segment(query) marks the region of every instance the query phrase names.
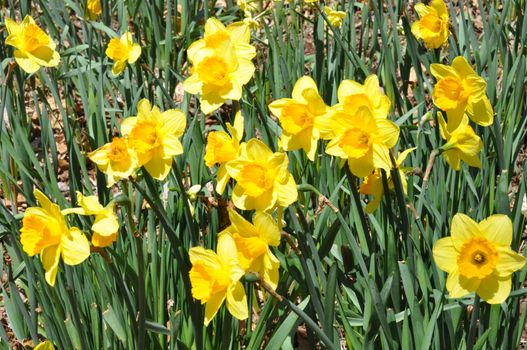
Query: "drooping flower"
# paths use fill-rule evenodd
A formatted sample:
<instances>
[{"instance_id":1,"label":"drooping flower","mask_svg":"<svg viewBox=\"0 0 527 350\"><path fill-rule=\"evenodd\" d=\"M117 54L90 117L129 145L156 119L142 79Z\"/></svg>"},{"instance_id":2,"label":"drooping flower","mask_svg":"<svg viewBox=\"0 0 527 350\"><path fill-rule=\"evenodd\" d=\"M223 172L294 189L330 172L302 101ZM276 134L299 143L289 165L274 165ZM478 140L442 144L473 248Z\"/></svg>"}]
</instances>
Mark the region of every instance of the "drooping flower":
<instances>
[{"instance_id":1,"label":"drooping flower","mask_svg":"<svg viewBox=\"0 0 527 350\"><path fill-rule=\"evenodd\" d=\"M155 106L152 107L148 100L142 99L138 104L138 108L137 116L126 118L121 125L121 133L128 138L128 144L134 151L138 160L138 166L143 166L152 177L158 180L162 180L166 178L172 166L173 157L183 153L183 147L178 139L183 135L186 125L186 118L184 113L177 109L172 109L162 112Z\"/></svg>"},{"instance_id":2,"label":"drooping flower","mask_svg":"<svg viewBox=\"0 0 527 350\"><path fill-rule=\"evenodd\" d=\"M21 234L20 238L23 249L30 257L39 254L45 271L45 278L48 284L54 286L60 258L68 265L77 265L87 259L90 253L90 246L88 241L84 234L76 227L69 228L63 215L58 205L54 204L40 191L36 189L34 195L40 204L40 207L30 207L25 211L22 223Z\"/></svg>"},{"instance_id":3,"label":"drooping flower","mask_svg":"<svg viewBox=\"0 0 527 350\"><path fill-rule=\"evenodd\" d=\"M252 77L255 67L251 60L256 54L255 48L249 44L250 36L250 31L248 26L242 22L233 23L226 28L218 19L209 18L205 26L205 36L190 46L187 53L189 61L192 65L192 74L183 82L184 90L192 94L200 94L201 109L206 114L211 113L220 107L226 100L240 100L242 93L242 88Z\"/></svg>"},{"instance_id":4,"label":"drooping flower","mask_svg":"<svg viewBox=\"0 0 527 350\"><path fill-rule=\"evenodd\" d=\"M117 181L130 177L138 166L136 156L132 149L129 146L126 138L113 137L112 142L108 143L94 151L88 154L88 158L95 163L100 170L108 176L108 187L113 186Z\"/></svg>"},{"instance_id":5,"label":"drooping flower","mask_svg":"<svg viewBox=\"0 0 527 350\"><path fill-rule=\"evenodd\" d=\"M296 201L298 195L295 181L288 169L288 159L286 154L282 152L273 153L265 144L260 141L255 139L251 139L247 143L246 147L242 147L242 152L239 158L231 161L226 164L228 174L237 181L236 185L233 191L232 199L235 206L243 210L254 210L265 211L270 210L277 205L285 207Z\"/></svg>"},{"instance_id":6,"label":"drooping flower","mask_svg":"<svg viewBox=\"0 0 527 350\"><path fill-rule=\"evenodd\" d=\"M329 122L328 112L329 108L318 93L318 89L312 77L304 76L296 82L292 92L292 98L283 98L272 102L269 106L270 111L279 118L283 131L280 141L284 150L289 151L303 149L306 153L309 159L313 161L316 153L318 140L321 138L328 138L329 132L325 131Z\"/></svg>"},{"instance_id":7,"label":"drooping flower","mask_svg":"<svg viewBox=\"0 0 527 350\"><path fill-rule=\"evenodd\" d=\"M341 27L345 18L347 17L346 12L342 11L333 10L331 7L325 6L324 11L329 21L333 27Z\"/></svg>"},{"instance_id":8,"label":"drooping flower","mask_svg":"<svg viewBox=\"0 0 527 350\"><path fill-rule=\"evenodd\" d=\"M100 0L87 0L86 7L85 17L86 17L90 20L95 20L102 12L101 4Z\"/></svg>"},{"instance_id":9,"label":"drooping flower","mask_svg":"<svg viewBox=\"0 0 527 350\"><path fill-rule=\"evenodd\" d=\"M239 266L237 249L233 238L227 234L222 234L218 236L217 253L211 250L200 247L194 247L190 249L189 255L192 266L189 275L192 286L191 294L194 298L201 301L202 304L206 304L204 323L206 327L214 317L225 299L227 308L231 314L239 320L245 320L248 316L248 312L247 299L244 288L240 280L245 274L244 270Z\"/></svg>"},{"instance_id":10,"label":"drooping flower","mask_svg":"<svg viewBox=\"0 0 527 350\"><path fill-rule=\"evenodd\" d=\"M133 42L133 38L131 33L127 31L119 38L112 38L109 43L105 53L106 53L107 57L113 60L114 64L112 68L112 74L116 76L120 75L125 69L127 64L131 64L135 63L140 56L142 51L140 45Z\"/></svg>"},{"instance_id":11,"label":"drooping flower","mask_svg":"<svg viewBox=\"0 0 527 350\"><path fill-rule=\"evenodd\" d=\"M345 109L336 109L332 115L331 120L332 129L336 135L329 143L326 148L326 153L347 160L350 170L355 176L362 177L368 176L377 168L383 169L389 173L391 166L391 162L389 154L389 148L393 147L397 142L399 134L399 127L393 122L383 118L375 118L369 108L365 106L360 106L357 111L351 112Z\"/></svg>"},{"instance_id":12,"label":"drooping flower","mask_svg":"<svg viewBox=\"0 0 527 350\"><path fill-rule=\"evenodd\" d=\"M447 8L443 0L432 0L429 6L422 3L415 4L414 10L419 14L420 19L412 24L411 30L413 35L418 39L422 39L425 45L429 49L434 49L439 48L445 44L448 40L449 32L449 17Z\"/></svg>"},{"instance_id":13,"label":"drooping flower","mask_svg":"<svg viewBox=\"0 0 527 350\"><path fill-rule=\"evenodd\" d=\"M92 244L96 247L105 247L110 245L117 240L119 224L114 208L114 201L110 202L106 207L100 204L97 196L85 196L80 192L76 191L77 202L80 207L66 209L62 210L62 215L73 214L85 215L87 216L92 215L96 217L91 227L92 233Z\"/></svg>"},{"instance_id":14,"label":"drooping flower","mask_svg":"<svg viewBox=\"0 0 527 350\"><path fill-rule=\"evenodd\" d=\"M226 168L226 163L237 158L240 153L241 140L244 133L244 119L240 112L237 112L234 121L234 126L226 122L230 135L223 131L213 131L208 134L207 139L206 153L204 159L207 166L211 167L216 164L220 164L217 173L217 179L216 192L222 194L230 178Z\"/></svg>"},{"instance_id":15,"label":"drooping flower","mask_svg":"<svg viewBox=\"0 0 527 350\"><path fill-rule=\"evenodd\" d=\"M21 23L17 23L9 18L5 18L5 23L8 34L5 43L15 48L14 53L15 62L26 72L30 74L36 72L42 67L56 67L60 62L60 54L55 50L56 46L52 39L37 25L32 17L27 15Z\"/></svg>"},{"instance_id":16,"label":"drooping flower","mask_svg":"<svg viewBox=\"0 0 527 350\"><path fill-rule=\"evenodd\" d=\"M372 196L372 200L366 205L365 210L368 214L374 212L380 204L384 190L384 186L380 169L376 169L374 172L366 177L360 187L359 193ZM405 172L406 168L402 165L404 161L411 152L417 148L411 148L399 153L396 163L404 193L407 194L407 184ZM393 179L391 176L391 172L386 172L387 183L389 190L394 190L394 185Z\"/></svg>"},{"instance_id":17,"label":"drooping flower","mask_svg":"<svg viewBox=\"0 0 527 350\"><path fill-rule=\"evenodd\" d=\"M256 212L253 220L253 224L246 220L234 210L230 209L228 214L232 225L223 232L231 234L237 246L239 265L247 272L256 272L275 290L277 286L279 277L278 271L280 265L279 261L270 250L269 246L279 246L281 235L278 225L271 215L264 212Z\"/></svg>"},{"instance_id":18,"label":"drooping flower","mask_svg":"<svg viewBox=\"0 0 527 350\"><path fill-rule=\"evenodd\" d=\"M438 111L438 118L441 136L448 142L441 147L442 154L449 165L455 170L460 170L461 166L461 161L463 161L469 165L474 167L481 168L481 163L479 157L479 153L483 147L483 144L481 139L474 131L469 124L467 116L463 116L458 126L452 131L450 131L441 113Z\"/></svg>"},{"instance_id":19,"label":"drooping flower","mask_svg":"<svg viewBox=\"0 0 527 350\"><path fill-rule=\"evenodd\" d=\"M439 108L447 113L449 130L452 130L456 128L465 113L478 125L487 126L492 124L494 112L486 93L486 83L484 79L477 75L464 57L458 56L453 61L451 66L439 64L431 64L430 69L432 74L437 80L433 93L434 104Z\"/></svg>"},{"instance_id":20,"label":"drooping flower","mask_svg":"<svg viewBox=\"0 0 527 350\"><path fill-rule=\"evenodd\" d=\"M526 258L510 249L513 231L511 220L505 215L493 215L478 223L474 222L471 218L458 212L453 218L451 225L451 236L439 239L434 245L433 250L434 260L439 268L448 273L446 286L451 298L459 298L475 291L481 298L491 304L498 304L504 302L511 290L511 276L513 272L522 268L525 264Z\"/></svg>"}]
</instances>

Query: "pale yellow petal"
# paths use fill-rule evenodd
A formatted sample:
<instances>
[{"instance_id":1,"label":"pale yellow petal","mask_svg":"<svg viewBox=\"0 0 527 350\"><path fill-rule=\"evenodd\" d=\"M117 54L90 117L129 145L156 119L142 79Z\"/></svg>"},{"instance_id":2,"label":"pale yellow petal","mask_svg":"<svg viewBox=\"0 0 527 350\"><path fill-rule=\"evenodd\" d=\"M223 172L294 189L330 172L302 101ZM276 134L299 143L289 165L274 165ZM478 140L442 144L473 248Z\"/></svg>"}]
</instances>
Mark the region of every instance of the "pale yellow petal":
<instances>
[{"instance_id":1,"label":"pale yellow petal","mask_svg":"<svg viewBox=\"0 0 527 350\"><path fill-rule=\"evenodd\" d=\"M511 291L511 276L503 277L499 277L494 274L489 275L489 276L482 280L476 292L485 301L490 304L500 304L506 300L509 295Z\"/></svg>"},{"instance_id":2,"label":"pale yellow petal","mask_svg":"<svg viewBox=\"0 0 527 350\"><path fill-rule=\"evenodd\" d=\"M454 272L457 268L457 258L459 253L455 248L450 236L437 240L433 247L433 254L434 260L436 264L440 269L449 273Z\"/></svg>"}]
</instances>

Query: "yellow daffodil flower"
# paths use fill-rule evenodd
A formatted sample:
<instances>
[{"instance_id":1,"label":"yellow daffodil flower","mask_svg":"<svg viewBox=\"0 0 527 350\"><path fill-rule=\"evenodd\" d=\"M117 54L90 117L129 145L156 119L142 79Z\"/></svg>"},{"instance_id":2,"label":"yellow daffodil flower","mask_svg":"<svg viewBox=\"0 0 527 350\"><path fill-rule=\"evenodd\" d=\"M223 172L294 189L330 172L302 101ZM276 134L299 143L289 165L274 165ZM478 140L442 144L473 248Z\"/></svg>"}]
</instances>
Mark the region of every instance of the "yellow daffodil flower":
<instances>
[{"instance_id":1,"label":"yellow daffodil flower","mask_svg":"<svg viewBox=\"0 0 527 350\"><path fill-rule=\"evenodd\" d=\"M254 210L265 211L273 209L277 205L286 207L297 200L297 191L296 184L293 177L289 172L288 167L288 159L286 154L282 152L273 153L265 144L260 141L255 139L251 139L247 143L246 147L243 147L240 157L227 163L226 165L228 174L238 182L233 191L232 198L234 205L238 208L244 210Z\"/></svg>"},{"instance_id":2,"label":"yellow daffodil flower","mask_svg":"<svg viewBox=\"0 0 527 350\"><path fill-rule=\"evenodd\" d=\"M311 77L305 76L297 81L292 92L292 98L285 98L274 101L269 106L270 111L279 118L283 131L280 142L284 150L289 151L303 149L306 153L309 159L313 161L316 153L318 140L321 138L327 138L329 133L322 131L329 122L328 111L328 107L320 96L315 82Z\"/></svg>"},{"instance_id":3,"label":"yellow daffodil flower","mask_svg":"<svg viewBox=\"0 0 527 350\"><path fill-rule=\"evenodd\" d=\"M275 290L277 286L279 277L278 271L280 265L279 261L270 250L269 246L279 246L281 235L278 225L271 215L264 212L256 212L253 220L254 224L246 220L234 210L230 209L228 214L232 225L224 231L232 236L236 244L238 255L239 265L247 272L256 272Z\"/></svg>"},{"instance_id":4,"label":"yellow daffodil flower","mask_svg":"<svg viewBox=\"0 0 527 350\"><path fill-rule=\"evenodd\" d=\"M429 49L434 49L439 48L448 41L449 31L449 17L447 8L443 0L432 0L429 6L422 3L415 4L414 10L419 14L420 19L412 24L411 30L413 35L418 39L422 39L425 45Z\"/></svg>"},{"instance_id":5,"label":"yellow daffodil flower","mask_svg":"<svg viewBox=\"0 0 527 350\"><path fill-rule=\"evenodd\" d=\"M361 105L355 113L345 109L336 109L331 118L331 126L336 136L330 141L326 148L326 153L343 159L347 159L350 170L355 176L362 177L368 176L373 172L375 168L381 168L388 172L391 170L391 162L389 154L389 148L393 147L397 142L399 135L399 127L394 123L386 119L380 118L375 118L369 108Z\"/></svg>"},{"instance_id":6,"label":"yellow daffodil flower","mask_svg":"<svg viewBox=\"0 0 527 350\"><path fill-rule=\"evenodd\" d=\"M22 222L21 235L20 239L22 244L23 249L30 257L39 254L45 271L45 278L48 284L54 287L60 256L66 265L75 265L79 264L89 257L90 251L90 246L88 241L84 234L76 227L69 228L63 215L58 205L54 204L39 190L35 190L34 194L41 207L29 207L25 212Z\"/></svg>"},{"instance_id":7,"label":"yellow daffodil flower","mask_svg":"<svg viewBox=\"0 0 527 350\"><path fill-rule=\"evenodd\" d=\"M374 172L366 177L360 187L359 193L372 196L372 200L366 205L365 210L368 213L372 213L379 207L384 192L384 188L381 171L377 168ZM405 172L406 168L402 166L403 162L412 151L416 149L415 147L406 150L400 153L396 161L404 193L407 194L407 184ZM388 187L392 191L394 188L393 178L391 176L391 172L386 172Z\"/></svg>"},{"instance_id":8,"label":"yellow daffodil flower","mask_svg":"<svg viewBox=\"0 0 527 350\"><path fill-rule=\"evenodd\" d=\"M448 142L441 147L442 154L449 165L456 171L461 169L460 163L463 161L469 165L474 167L481 168L481 163L479 157L479 153L483 147L483 144L481 139L470 126L468 122L468 117L464 115L458 127L452 131L449 131L448 127L440 111L438 114L438 118L441 136Z\"/></svg>"},{"instance_id":9,"label":"yellow daffodil flower","mask_svg":"<svg viewBox=\"0 0 527 350\"><path fill-rule=\"evenodd\" d=\"M133 38L131 33L127 31L119 38L112 38L109 43L105 53L106 53L107 57L114 61L114 64L112 68L112 74L116 76L120 75L125 69L127 64L131 64L135 63L140 56L142 51L140 45L133 42Z\"/></svg>"},{"instance_id":10,"label":"yellow daffodil flower","mask_svg":"<svg viewBox=\"0 0 527 350\"><path fill-rule=\"evenodd\" d=\"M380 87L378 77L375 75L370 75L364 80L364 85L352 80L345 80L340 83L337 93L339 103L333 108L357 110L362 106L367 106L375 118L387 118L389 113L391 104L389 98L385 95Z\"/></svg>"},{"instance_id":11,"label":"yellow daffodil flower","mask_svg":"<svg viewBox=\"0 0 527 350\"><path fill-rule=\"evenodd\" d=\"M52 39L37 25L31 16L26 16L21 23L17 23L9 18L5 18L5 23L8 34L5 43L15 48L14 53L15 62L26 72L30 74L36 72L42 67L56 67L60 62L60 55L55 49L56 46Z\"/></svg>"},{"instance_id":12,"label":"yellow daffodil flower","mask_svg":"<svg viewBox=\"0 0 527 350\"><path fill-rule=\"evenodd\" d=\"M128 138L128 144L134 151L138 160L138 166L144 166L147 172L154 178L158 180L162 180L166 178L172 166L173 157L183 153L183 147L178 139L183 135L186 125L186 117L184 113L177 109L172 109L162 112L155 105L153 108L148 100L142 99L138 104L138 113L136 117L129 117L124 120L121 125L121 133Z\"/></svg>"},{"instance_id":13,"label":"yellow daffodil flower","mask_svg":"<svg viewBox=\"0 0 527 350\"><path fill-rule=\"evenodd\" d=\"M324 12L328 18L328 19L332 26L337 28L342 26L343 22L346 17L346 12L342 11L333 10L331 7L325 6L324 8Z\"/></svg>"},{"instance_id":14,"label":"yellow daffodil flower","mask_svg":"<svg viewBox=\"0 0 527 350\"><path fill-rule=\"evenodd\" d=\"M102 12L101 4L100 0L87 0L86 7L85 17L90 20L95 20Z\"/></svg>"},{"instance_id":15,"label":"yellow daffodil flower","mask_svg":"<svg viewBox=\"0 0 527 350\"><path fill-rule=\"evenodd\" d=\"M33 350L55 350L55 348L53 344L48 340L45 341L37 345Z\"/></svg>"},{"instance_id":16,"label":"yellow daffodil flower","mask_svg":"<svg viewBox=\"0 0 527 350\"><path fill-rule=\"evenodd\" d=\"M240 100L242 93L242 88L252 77L255 67L251 60L256 54L255 48L249 44L250 36L249 27L242 22L232 24L226 28L221 22L211 17L205 24L205 36L190 46L187 53L189 61L192 65L192 74L183 82L184 90L192 94L200 94L201 108L204 114L209 114L216 110L227 100Z\"/></svg>"},{"instance_id":17,"label":"yellow daffodil flower","mask_svg":"<svg viewBox=\"0 0 527 350\"><path fill-rule=\"evenodd\" d=\"M446 286L451 298L460 298L474 291L483 299L491 304L499 304L505 301L511 290L511 276L513 272L522 268L525 264L525 258L510 249L513 231L511 220L505 215L492 215L478 224L464 214L458 213L453 218L451 225L451 236L440 239L434 244L433 251L434 260L439 268L448 273Z\"/></svg>"},{"instance_id":18,"label":"yellow daffodil flower","mask_svg":"<svg viewBox=\"0 0 527 350\"><path fill-rule=\"evenodd\" d=\"M100 204L97 196L85 196L80 192L76 191L77 202L80 207L74 208L70 208L62 210L62 214L65 215L74 213L81 215L94 215L95 219L93 224L91 227L92 233L92 244L96 247L105 247L110 245L117 240L119 225L117 217L114 210L114 202L110 202L105 208Z\"/></svg>"},{"instance_id":19,"label":"yellow daffodil flower","mask_svg":"<svg viewBox=\"0 0 527 350\"><path fill-rule=\"evenodd\" d=\"M136 156L132 149L129 146L126 138L113 137L112 142L108 143L94 151L88 154L88 158L95 163L100 170L108 176L108 187L113 186L117 181L130 177L138 166Z\"/></svg>"},{"instance_id":20,"label":"yellow daffodil flower","mask_svg":"<svg viewBox=\"0 0 527 350\"><path fill-rule=\"evenodd\" d=\"M204 323L206 327L214 317L222 303L226 299L227 308L231 314L239 320L245 320L248 316L248 312L247 299L244 288L240 280L244 276L245 272L238 264L238 255L234 240L229 234L223 234L218 236L217 253L211 250L200 247L190 248L189 255L192 266L189 274L192 287L191 291L192 295L195 299L200 300L202 304L206 304Z\"/></svg>"},{"instance_id":21,"label":"yellow daffodil flower","mask_svg":"<svg viewBox=\"0 0 527 350\"><path fill-rule=\"evenodd\" d=\"M447 113L449 129L453 130L459 124L465 112L473 122L479 125L486 126L492 124L494 112L486 93L487 84L483 78L479 77L463 56L458 56L453 61L451 66L439 64L431 64L430 69L432 74L437 80L433 93L434 104L439 108Z\"/></svg>"},{"instance_id":22,"label":"yellow daffodil flower","mask_svg":"<svg viewBox=\"0 0 527 350\"><path fill-rule=\"evenodd\" d=\"M230 178L226 168L226 163L237 158L240 153L241 140L244 133L244 120L241 112L237 112L234 121L234 125L227 123L227 127L230 133L230 135L223 131L213 131L208 134L207 139L206 153L204 158L207 166L211 167L216 164L220 164L217 173L217 179L216 192L222 195Z\"/></svg>"}]
</instances>

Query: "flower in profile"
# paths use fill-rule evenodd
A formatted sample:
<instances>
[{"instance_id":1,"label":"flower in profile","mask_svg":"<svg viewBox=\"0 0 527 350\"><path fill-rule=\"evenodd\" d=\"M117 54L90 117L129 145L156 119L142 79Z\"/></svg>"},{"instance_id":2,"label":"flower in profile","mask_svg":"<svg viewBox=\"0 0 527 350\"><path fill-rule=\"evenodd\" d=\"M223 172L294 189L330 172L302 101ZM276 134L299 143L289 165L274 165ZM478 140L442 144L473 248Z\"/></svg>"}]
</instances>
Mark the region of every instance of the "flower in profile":
<instances>
[{"instance_id":1,"label":"flower in profile","mask_svg":"<svg viewBox=\"0 0 527 350\"><path fill-rule=\"evenodd\" d=\"M33 350L55 350L55 348L53 344L48 340L45 341L37 345Z\"/></svg>"},{"instance_id":2,"label":"flower in profile","mask_svg":"<svg viewBox=\"0 0 527 350\"><path fill-rule=\"evenodd\" d=\"M314 81L311 77L305 76L299 79L295 84L292 94L292 98L283 98L272 102L269 106L270 111L279 118L283 131L280 142L284 150L289 151L303 149L306 153L309 159L313 161L316 153L318 140L321 138L327 138L329 133L322 131L329 122L328 112L329 108L318 93L318 89Z\"/></svg>"},{"instance_id":3,"label":"flower in profile","mask_svg":"<svg viewBox=\"0 0 527 350\"><path fill-rule=\"evenodd\" d=\"M234 119L234 126L226 122L230 135L223 131L213 131L208 134L207 139L206 153L204 158L207 166L212 168L216 163L220 165L217 172L217 179L216 192L222 195L230 178L226 168L226 163L237 158L240 153L241 140L244 133L244 119L240 112L237 112Z\"/></svg>"},{"instance_id":4,"label":"flower in profile","mask_svg":"<svg viewBox=\"0 0 527 350\"><path fill-rule=\"evenodd\" d=\"M374 212L380 204L384 191L384 187L381 170L377 168L374 172L366 177L360 187L359 193L372 196L372 200L366 205L365 210L368 214ZM404 193L407 194L407 184L405 172L408 169L402 165L404 161L411 152L417 148L411 148L399 153L396 163ZM394 183L390 172L386 172L387 183L389 190L394 190Z\"/></svg>"},{"instance_id":5,"label":"flower in profile","mask_svg":"<svg viewBox=\"0 0 527 350\"><path fill-rule=\"evenodd\" d=\"M235 317L240 320L245 320L248 316L248 312L247 299L244 288L240 280L245 274L244 270L239 266L237 249L233 238L227 234L222 234L218 236L217 253L211 250L200 247L194 247L190 249L189 255L192 266L189 275L192 287L191 293L194 298L201 301L202 304L206 304L204 323L206 327L214 317L225 299L228 311Z\"/></svg>"},{"instance_id":6,"label":"flower in profile","mask_svg":"<svg viewBox=\"0 0 527 350\"><path fill-rule=\"evenodd\" d=\"M40 204L40 207L30 207L25 211L22 223L21 234L20 238L23 249L30 257L39 254L45 271L45 278L48 284L54 286L60 258L68 265L77 265L87 259L90 253L90 246L88 241L84 234L76 227L69 228L63 215L58 205L54 204L39 190L35 190L34 195Z\"/></svg>"},{"instance_id":7,"label":"flower in profile","mask_svg":"<svg viewBox=\"0 0 527 350\"><path fill-rule=\"evenodd\" d=\"M242 147L242 151L240 157L227 163L226 165L228 174L237 181L236 185L233 191L232 198L234 205L238 208L244 210L254 210L265 211L273 209L277 205L285 207L296 201L298 195L295 181L288 169L288 159L286 154L282 152L273 153L265 144L256 139L252 139L247 142L246 147Z\"/></svg>"},{"instance_id":8,"label":"flower in profile","mask_svg":"<svg viewBox=\"0 0 527 350\"><path fill-rule=\"evenodd\" d=\"M331 126L336 136L329 142L326 148L326 153L347 160L350 170L355 176L362 177L368 176L377 168L383 169L388 172L391 170L391 162L389 154L389 148L393 147L397 142L399 135L399 127L393 122L383 118L375 118L370 109L365 106L360 106L355 112L345 109L335 109L331 119Z\"/></svg>"},{"instance_id":9,"label":"flower in profile","mask_svg":"<svg viewBox=\"0 0 527 350\"><path fill-rule=\"evenodd\" d=\"M333 10L331 7L325 6L324 8L324 12L326 15L329 21L333 27L341 27L345 18L346 18L346 12L342 11Z\"/></svg>"},{"instance_id":10,"label":"flower in profile","mask_svg":"<svg viewBox=\"0 0 527 350\"><path fill-rule=\"evenodd\" d=\"M232 236L236 244L239 264L245 272L256 272L275 290L277 286L279 277L278 271L280 265L279 261L270 250L269 246L278 246L280 243L281 234L277 223L272 216L264 212L256 212L253 220L254 224L250 223L234 210L230 208L229 217L232 225L224 231Z\"/></svg>"},{"instance_id":11,"label":"flower in profile","mask_svg":"<svg viewBox=\"0 0 527 350\"><path fill-rule=\"evenodd\" d=\"M88 154L88 158L95 163L100 170L108 176L108 187L113 186L117 181L130 177L137 167L137 160L135 154L128 144L126 138L113 137L112 142L108 143L94 151Z\"/></svg>"},{"instance_id":12,"label":"flower in profile","mask_svg":"<svg viewBox=\"0 0 527 350\"><path fill-rule=\"evenodd\" d=\"M469 165L474 167L481 168L481 163L479 157L479 153L483 147L483 144L481 139L470 126L468 122L468 117L464 115L458 127L452 131L450 131L441 113L438 111L438 118L441 137L447 141L441 148L442 154L449 165L455 170L460 170L461 166L461 161L463 161Z\"/></svg>"},{"instance_id":13,"label":"flower in profile","mask_svg":"<svg viewBox=\"0 0 527 350\"><path fill-rule=\"evenodd\" d=\"M101 4L100 0L87 0L86 7L85 17L90 20L94 20L102 13Z\"/></svg>"},{"instance_id":14,"label":"flower in profile","mask_svg":"<svg viewBox=\"0 0 527 350\"><path fill-rule=\"evenodd\" d=\"M420 19L412 24L411 30L413 35L418 39L422 39L427 49L434 49L439 48L447 42L449 34L449 17L447 8L443 0L432 0L429 6L422 3L415 4L414 10L419 14Z\"/></svg>"},{"instance_id":15,"label":"flower in profile","mask_svg":"<svg viewBox=\"0 0 527 350\"><path fill-rule=\"evenodd\" d=\"M465 112L473 122L482 126L492 125L494 112L486 93L486 89L487 85L484 79L477 75L464 57L458 56L453 61L451 66L440 64L431 64L430 68L432 75L438 80L433 91L433 101L436 106L447 113L449 129L454 129L460 123Z\"/></svg>"},{"instance_id":16,"label":"flower in profile","mask_svg":"<svg viewBox=\"0 0 527 350\"><path fill-rule=\"evenodd\" d=\"M511 289L511 276L513 272L522 268L525 264L526 258L510 249L513 231L511 220L505 215L493 215L478 223L474 222L471 218L458 212L453 218L451 225L451 236L439 239L433 246L433 257L438 267L448 273L446 286L451 298L459 298L475 291L481 298L491 304L500 304L509 296Z\"/></svg>"},{"instance_id":17,"label":"flower in profile","mask_svg":"<svg viewBox=\"0 0 527 350\"><path fill-rule=\"evenodd\" d=\"M218 19L211 18L206 21L204 38L197 41L190 46L187 52L189 62L192 64L191 76L183 82L184 90L192 94L200 94L201 109L206 115L216 110L227 100L239 100L242 95L242 88L252 77L256 67L251 61L256 53L255 48L249 44L250 36L250 31L248 26L242 22L237 22L225 27Z\"/></svg>"},{"instance_id":18,"label":"flower in profile","mask_svg":"<svg viewBox=\"0 0 527 350\"><path fill-rule=\"evenodd\" d=\"M107 57L114 61L114 64L112 68L112 73L115 77L119 75L125 70L127 63L131 64L135 63L140 56L142 51L140 45L133 42L133 38L131 33L127 31L119 38L112 38L109 43L105 53L106 53Z\"/></svg>"},{"instance_id":19,"label":"flower in profile","mask_svg":"<svg viewBox=\"0 0 527 350\"><path fill-rule=\"evenodd\" d=\"M121 133L128 138L128 144L134 151L138 160L138 166L144 166L147 172L154 178L158 180L162 180L166 178L172 166L173 157L183 153L183 148L179 139L183 135L186 125L186 117L184 113L177 109L172 109L162 112L155 106L152 107L148 100L142 99L138 104L138 108L137 116L126 118L121 125Z\"/></svg>"},{"instance_id":20,"label":"flower in profile","mask_svg":"<svg viewBox=\"0 0 527 350\"><path fill-rule=\"evenodd\" d=\"M5 41L6 44L14 47L14 58L18 65L26 72L30 74L36 72L42 67L56 67L60 62L60 54L55 50L56 46L52 39L37 25L31 16L26 16L21 23L17 23L9 18L5 18L5 23L8 35Z\"/></svg>"},{"instance_id":21,"label":"flower in profile","mask_svg":"<svg viewBox=\"0 0 527 350\"><path fill-rule=\"evenodd\" d=\"M76 191L77 202L80 207L66 209L62 210L62 215L72 214L87 215L85 216L92 215L96 217L91 227L92 233L92 244L96 247L105 247L110 245L117 240L119 225L117 217L115 213L113 200L106 207L102 206L99 201L97 196L85 196L80 192Z\"/></svg>"}]
</instances>

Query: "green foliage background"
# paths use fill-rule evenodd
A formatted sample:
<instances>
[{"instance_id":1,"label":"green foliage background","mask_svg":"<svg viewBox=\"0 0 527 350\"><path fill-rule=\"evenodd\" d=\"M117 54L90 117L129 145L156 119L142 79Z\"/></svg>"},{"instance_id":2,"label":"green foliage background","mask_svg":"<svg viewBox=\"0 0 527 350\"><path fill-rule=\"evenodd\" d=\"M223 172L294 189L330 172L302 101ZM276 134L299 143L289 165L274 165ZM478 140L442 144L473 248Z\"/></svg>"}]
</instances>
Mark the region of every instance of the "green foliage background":
<instances>
[{"instance_id":1,"label":"green foliage background","mask_svg":"<svg viewBox=\"0 0 527 350\"><path fill-rule=\"evenodd\" d=\"M338 167L338 161L323 155L323 145L314 164L300 152L289 152L290 168L300 188L299 201L285 210L286 230L302 253L297 255L285 241L275 251L282 264L278 293L286 297L282 303L267 295L264 301L257 285L246 281L249 298L256 308L248 324L236 321L223 308L208 328L202 327L202 306L190 296L188 249L201 243L213 249L226 214L219 208L204 204L213 196L205 185L215 177L203 162L206 132L233 120L234 112L227 108L208 120L194 108L196 100L187 94L177 103L178 85L188 76L185 49L202 35L205 18L215 16L227 24L244 16L231 0L222 8L214 1L167 1L153 0L103 1L103 14L96 23L82 20L84 0L6 0L0 10L2 17L19 18L30 13L58 44L62 65L29 76L12 64L12 49L4 44L6 29L0 26L0 185L4 200L0 201L1 287L0 307L5 317L0 326L0 347L9 348L8 341L51 339L58 349L292 349L299 339L298 325L305 325L307 347L410 349L517 349L527 314L520 312L520 301L527 291L522 286L527 269L513 275L513 292L505 304L473 306L473 295L456 301L446 298L445 274L434 265L430 250L436 239L448 235L451 217L460 211L478 221L496 212L510 215L514 226L513 250L519 250L525 225L520 209L526 186L523 161L517 162L526 134L527 1L455 1L449 3L452 26L448 48L428 52L411 36L412 6L405 1L339 1L348 16L342 28L334 31L314 8L308 11L301 1L271 4L262 16L267 23L252 38L258 48L257 71L239 104L245 118L246 139L257 135L275 151L280 128L266 107L273 98L288 97L297 78L306 73L313 75L327 104L335 104L339 81L349 78L362 82L369 73L376 73L393 104L391 118L402 128L397 151L417 147L405 164L424 170L432 151L442 144L437 127L422 117L431 109L432 80L427 71L432 62L451 62L455 56L464 55L488 82L488 94L496 112L494 126L474 129L483 138L482 169L464 167L456 173L438 156L427 185L419 175L409 175L407 197L399 189L384 198L382 207L372 215L364 214L354 178ZM188 128L182 140L186 153L175 158L175 166L166 183L157 183L144 174L135 184L123 183L118 198L122 223L118 242L76 267L61 265L55 288L47 286L39 259L26 256L19 243L21 211L10 205L19 193L35 206L32 190L37 186L64 208L77 190L87 194L96 192L104 204L114 197L100 172L93 181L86 153L108 142L124 116L134 115L137 102L144 96L163 109L178 107L188 114ZM111 64L103 53L109 39L129 28L143 48L142 57L119 78L111 78ZM185 190L196 183L203 186L192 219ZM59 183L60 159L66 154L68 182ZM91 222L77 218L74 224L88 231ZM323 203L326 197L339 211Z\"/></svg>"}]
</instances>

